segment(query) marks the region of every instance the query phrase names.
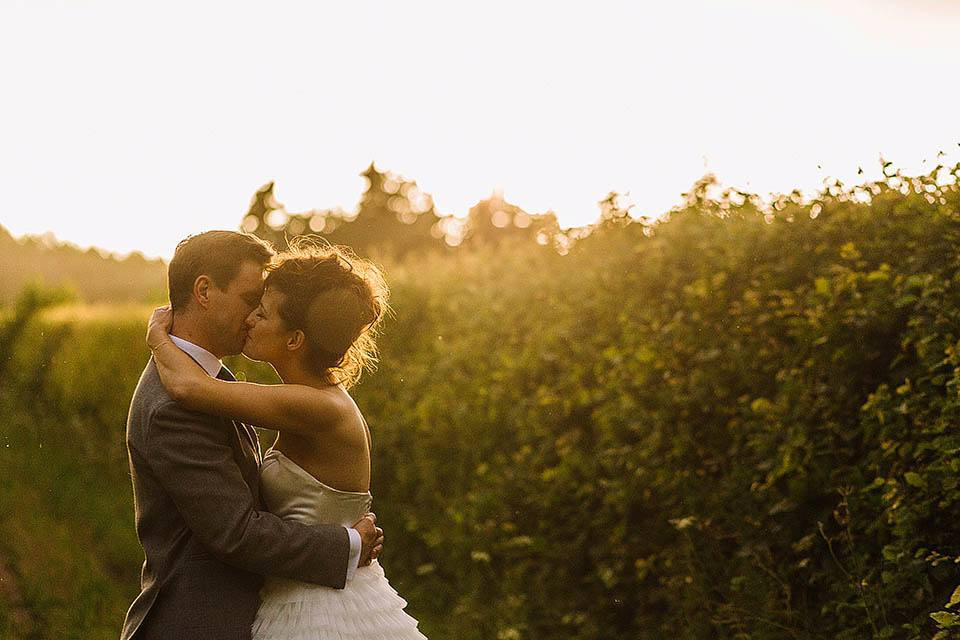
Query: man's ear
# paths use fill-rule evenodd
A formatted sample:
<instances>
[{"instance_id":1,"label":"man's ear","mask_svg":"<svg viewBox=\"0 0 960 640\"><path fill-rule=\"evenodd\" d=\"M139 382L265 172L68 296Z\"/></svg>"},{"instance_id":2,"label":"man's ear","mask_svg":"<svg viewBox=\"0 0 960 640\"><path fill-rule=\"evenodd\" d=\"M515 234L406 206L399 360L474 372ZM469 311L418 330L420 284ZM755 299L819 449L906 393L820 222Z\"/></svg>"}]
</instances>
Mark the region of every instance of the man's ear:
<instances>
[{"instance_id":1,"label":"man's ear","mask_svg":"<svg viewBox=\"0 0 960 640\"><path fill-rule=\"evenodd\" d=\"M193 293L194 297L202 308L206 309L208 307L210 300L210 293L213 285L209 276L205 275L200 275L194 280Z\"/></svg>"},{"instance_id":2,"label":"man's ear","mask_svg":"<svg viewBox=\"0 0 960 640\"><path fill-rule=\"evenodd\" d=\"M303 331L297 328L288 339L287 344L288 350L294 351L302 348L305 344L305 335Z\"/></svg>"}]
</instances>

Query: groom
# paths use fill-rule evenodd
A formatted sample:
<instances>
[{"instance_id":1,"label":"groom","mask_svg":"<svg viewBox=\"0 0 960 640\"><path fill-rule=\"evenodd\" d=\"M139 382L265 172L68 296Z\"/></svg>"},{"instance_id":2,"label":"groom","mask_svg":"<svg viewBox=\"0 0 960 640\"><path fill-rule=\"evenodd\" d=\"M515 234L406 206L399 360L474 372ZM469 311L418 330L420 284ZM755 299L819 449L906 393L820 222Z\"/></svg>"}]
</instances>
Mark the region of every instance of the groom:
<instances>
[{"instance_id":1,"label":"groom","mask_svg":"<svg viewBox=\"0 0 960 640\"><path fill-rule=\"evenodd\" d=\"M143 372L130 404L126 436L134 496L136 530L145 554L139 596L133 601L124 622L120 640L249 639L263 575L269 574L341 589L359 566L367 565L380 551L383 538L372 513L349 529L333 525L312 526L281 519L262 509L258 485L260 450L255 430L242 423L188 410L169 399L152 358ZM263 287L263 269L274 253L268 245L251 235L228 231L211 231L186 238L178 246L168 268L169 296L174 313L173 340L212 376L233 379L219 358L241 352L246 334L246 317L259 303Z\"/></svg>"}]
</instances>

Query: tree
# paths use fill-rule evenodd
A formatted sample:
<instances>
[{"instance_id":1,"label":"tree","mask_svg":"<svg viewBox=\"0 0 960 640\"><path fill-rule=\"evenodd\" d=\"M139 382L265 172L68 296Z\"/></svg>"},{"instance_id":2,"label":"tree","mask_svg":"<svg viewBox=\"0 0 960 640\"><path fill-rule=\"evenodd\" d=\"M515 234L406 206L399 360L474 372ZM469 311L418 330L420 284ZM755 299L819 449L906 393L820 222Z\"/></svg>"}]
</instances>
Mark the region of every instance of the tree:
<instances>
[{"instance_id":1,"label":"tree","mask_svg":"<svg viewBox=\"0 0 960 640\"><path fill-rule=\"evenodd\" d=\"M518 239L533 240L543 245L553 244L560 231L554 212L542 214L530 214L519 207L505 201L502 193L495 191L490 198L480 201L469 210L463 232L463 245L469 247L496 245Z\"/></svg>"},{"instance_id":2,"label":"tree","mask_svg":"<svg viewBox=\"0 0 960 640\"><path fill-rule=\"evenodd\" d=\"M382 258L400 259L412 252L421 252L446 247L445 238L448 218L441 218L435 211L432 197L420 189L417 184L393 173L379 171L373 163L362 173L368 183L355 214L350 214L338 209L313 210L302 213L289 213L274 195L274 182L269 182L257 191L244 218L242 228L272 242L279 249L287 248L289 238L308 233L320 234L334 244L344 244L353 248L358 254Z\"/></svg>"}]
</instances>

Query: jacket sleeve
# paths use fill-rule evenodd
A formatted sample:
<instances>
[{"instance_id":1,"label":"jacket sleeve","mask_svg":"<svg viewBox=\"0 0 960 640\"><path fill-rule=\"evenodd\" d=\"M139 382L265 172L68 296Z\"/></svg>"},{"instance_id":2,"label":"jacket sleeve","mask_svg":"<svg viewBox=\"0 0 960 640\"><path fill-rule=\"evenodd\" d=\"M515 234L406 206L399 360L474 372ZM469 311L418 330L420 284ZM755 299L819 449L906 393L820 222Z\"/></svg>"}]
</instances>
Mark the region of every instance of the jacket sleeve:
<instances>
[{"instance_id":1,"label":"jacket sleeve","mask_svg":"<svg viewBox=\"0 0 960 640\"><path fill-rule=\"evenodd\" d=\"M259 510L235 460L223 422L214 417L185 409L172 400L159 405L149 420L145 441L149 463L162 485L171 497L189 529L210 552L225 563L256 573L279 576L336 588L344 588L350 544L347 529L338 525L311 525L283 520L271 513Z\"/></svg>"}]
</instances>

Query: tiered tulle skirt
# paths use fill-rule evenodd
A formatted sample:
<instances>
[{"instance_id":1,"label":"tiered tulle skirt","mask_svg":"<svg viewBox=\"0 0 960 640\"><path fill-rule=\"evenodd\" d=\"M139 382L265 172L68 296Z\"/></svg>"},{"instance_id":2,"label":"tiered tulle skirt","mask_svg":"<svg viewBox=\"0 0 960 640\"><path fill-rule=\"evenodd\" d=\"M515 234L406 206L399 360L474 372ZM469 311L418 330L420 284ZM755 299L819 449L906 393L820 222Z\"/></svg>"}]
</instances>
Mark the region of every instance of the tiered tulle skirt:
<instances>
[{"instance_id":1,"label":"tiered tulle skirt","mask_svg":"<svg viewBox=\"0 0 960 640\"><path fill-rule=\"evenodd\" d=\"M371 566L357 569L355 577L342 590L268 577L261 592L261 602L253 627L253 640L425 640L425 636L418 631L416 620L403 611L407 603L390 585L378 562L374 561Z\"/></svg>"}]
</instances>

